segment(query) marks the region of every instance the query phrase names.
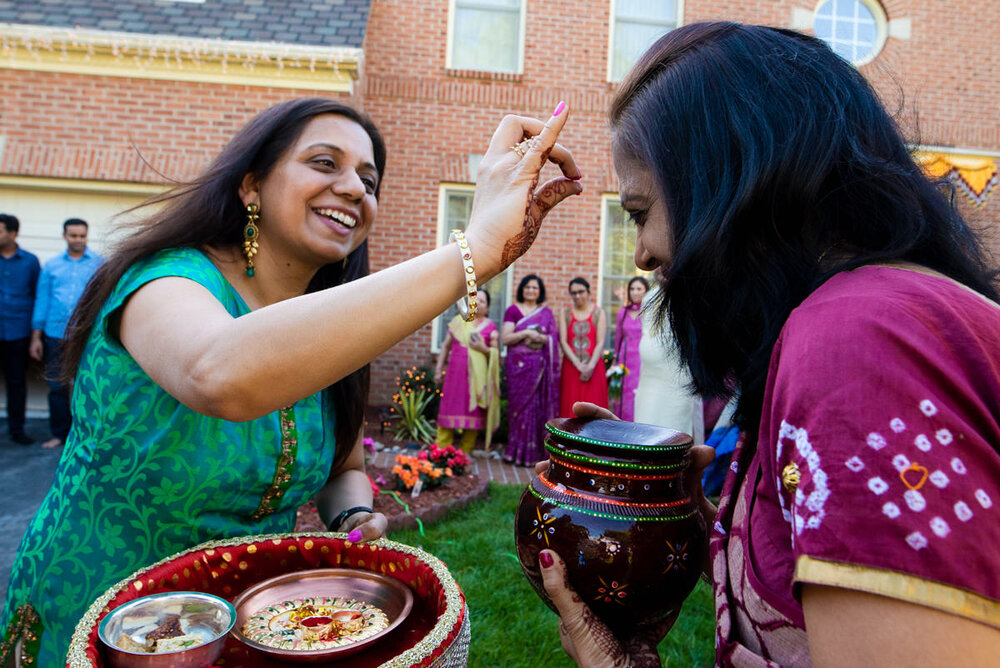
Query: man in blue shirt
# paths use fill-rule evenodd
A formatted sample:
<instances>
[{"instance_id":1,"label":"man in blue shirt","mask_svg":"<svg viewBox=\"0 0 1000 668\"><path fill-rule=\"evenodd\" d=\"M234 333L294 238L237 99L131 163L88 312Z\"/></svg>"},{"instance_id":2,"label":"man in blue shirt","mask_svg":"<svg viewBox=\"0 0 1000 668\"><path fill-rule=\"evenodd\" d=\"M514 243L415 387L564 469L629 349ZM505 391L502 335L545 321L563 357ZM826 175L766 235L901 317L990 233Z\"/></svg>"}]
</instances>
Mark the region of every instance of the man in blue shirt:
<instances>
[{"instance_id":1,"label":"man in blue shirt","mask_svg":"<svg viewBox=\"0 0 1000 668\"><path fill-rule=\"evenodd\" d=\"M40 360L44 358L49 389L50 428L53 438L43 443L42 448L54 448L64 443L71 427L70 403L70 387L62 381L61 357L62 341L68 321L88 282L104 261L101 256L87 248L88 223L82 219L72 218L65 221L63 227L68 251L46 262L39 275L33 314L30 353L33 359Z\"/></svg>"},{"instance_id":2,"label":"man in blue shirt","mask_svg":"<svg viewBox=\"0 0 1000 668\"><path fill-rule=\"evenodd\" d=\"M19 230L19 221L14 215L0 213L0 362L5 380L6 390L8 430L13 441L23 445L30 445L33 441L25 432L26 383L32 310L39 271L39 261L35 255L20 248L16 241Z\"/></svg>"}]
</instances>

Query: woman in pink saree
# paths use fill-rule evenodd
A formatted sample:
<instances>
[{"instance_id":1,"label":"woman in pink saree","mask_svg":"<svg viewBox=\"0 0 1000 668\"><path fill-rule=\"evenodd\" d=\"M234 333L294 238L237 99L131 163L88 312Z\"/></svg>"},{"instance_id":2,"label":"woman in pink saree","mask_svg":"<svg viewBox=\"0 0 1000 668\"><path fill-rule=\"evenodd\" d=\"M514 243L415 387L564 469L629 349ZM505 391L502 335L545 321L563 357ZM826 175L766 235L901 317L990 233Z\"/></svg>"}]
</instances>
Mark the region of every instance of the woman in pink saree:
<instances>
[{"instance_id":1,"label":"woman in pink saree","mask_svg":"<svg viewBox=\"0 0 1000 668\"><path fill-rule=\"evenodd\" d=\"M713 453L697 446L686 482L709 527L710 560L701 569L714 585L716 665L748 667L996 665L1000 650L1000 418L1000 309L996 269L982 241L915 162L900 131L860 72L818 39L791 30L727 23L690 24L661 36L621 84L611 108L612 148L622 204L637 226L635 265L653 272L661 286L651 311L660 325L671 327L695 388L703 396L739 396L735 420L744 432L729 469L718 509L706 500L697 477ZM673 622L616 640L567 587L562 559L576 557L542 550L538 564L547 589L560 613L564 647L582 666L659 666L657 644ZM586 413L608 416L592 406Z\"/></svg>"},{"instance_id":2,"label":"woman in pink saree","mask_svg":"<svg viewBox=\"0 0 1000 668\"><path fill-rule=\"evenodd\" d=\"M484 430L486 452L490 450L492 435L499 423L499 370L498 329L488 317L490 301L489 293L481 288L478 292L478 308L476 317L471 323L458 314L448 323L448 331L439 355L434 376L435 383L442 387L442 395L437 417L437 444L443 448L453 444L456 431L461 431L460 447L466 454L473 450L479 430Z\"/></svg>"},{"instance_id":3,"label":"woman in pink saree","mask_svg":"<svg viewBox=\"0 0 1000 668\"><path fill-rule=\"evenodd\" d=\"M504 457L505 461L522 466L530 466L546 458L544 443L546 421L558 415L559 358L558 328L554 315L544 303L546 298L544 283L538 275L528 274L520 282L516 295L516 303L509 306L504 316L502 339L507 348L505 367L507 382L508 445Z\"/></svg>"}]
</instances>

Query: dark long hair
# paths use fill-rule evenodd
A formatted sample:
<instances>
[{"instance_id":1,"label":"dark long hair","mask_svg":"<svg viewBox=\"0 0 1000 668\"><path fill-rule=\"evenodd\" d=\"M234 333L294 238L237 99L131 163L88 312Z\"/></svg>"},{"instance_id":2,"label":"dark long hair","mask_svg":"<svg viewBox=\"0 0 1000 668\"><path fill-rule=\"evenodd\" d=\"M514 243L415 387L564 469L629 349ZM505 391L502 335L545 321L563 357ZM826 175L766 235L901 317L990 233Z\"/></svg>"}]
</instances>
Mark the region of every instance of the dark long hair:
<instances>
[{"instance_id":1,"label":"dark long hair","mask_svg":"<svg viewBox=\"0 0 1000 668\"><path fill-rule=\"evenodd\" d=\"M148 200L139 206L162 205L161 209L132 226L132 233L115 247L112 254L90 282L73 314L66 336L63 367L69 379L75 376L91 331L103 305L127 269L140 260L166 248L191 247L206 250L237 246L241 243L245 218L245 208L238 194L243 177L249 173L259 182L267 177L285 151L297 141L305 127L313 118L325 114L339 115L358 123L371 139L379 179L374 194L378 198L386 161L385 143L375 125L366 115L339 101L322 98L302 98L284 102L263 111L242 127L206 170L191 182L182 184ZM325 389L324 396L327 408L338 412L335 434L339 446L334 465L335 470L347 455L363 423L369 388L369 369L367 365ZM368 244L366 240L343 261L324 265L312 278L306 292L313 292L352 281L369 274Z\"/></svg>"},{"instance_id":2,"label":"dark long hair","mask_svg":"<svg viewBox=\"0 0 1000 668\"><path fill-rule=\"evenodd\" d=\"M864 77L818 39L788 30L731 23L704 23L685 26L663 36L641 58L621 86L610 112L615 151L650 168L666 209L674 254L656 304L656 318L670 321L682 358L690 369L696 391L708 396L740 395L737 416L740 426L756 436L770 355L782 327L793 308L834 273L876 262L908 261L934 269L996 300L995 277L980 243L940 190L916 166L897 127Z\"/></svg>"}]
</instances>

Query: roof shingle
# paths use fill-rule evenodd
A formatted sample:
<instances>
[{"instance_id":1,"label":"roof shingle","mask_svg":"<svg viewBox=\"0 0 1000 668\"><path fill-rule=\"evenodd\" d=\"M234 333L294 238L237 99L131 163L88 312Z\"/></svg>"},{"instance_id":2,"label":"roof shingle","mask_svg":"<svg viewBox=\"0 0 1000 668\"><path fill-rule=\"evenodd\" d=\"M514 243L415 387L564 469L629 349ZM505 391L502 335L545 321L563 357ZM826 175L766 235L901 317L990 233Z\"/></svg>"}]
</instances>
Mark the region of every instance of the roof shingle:
<instances>
[{"instance_id":1,"label":"roof shingle","mask_svg":"<svg viewBox=\"0 0 1000 668\"><path fill-rule=\"evenodd\" d=\"M0 22L59 28L118 31L209 39L238 40L256 39L271 40L305 46L311 45L327 47L339 46L362 48L371 0L206 0L202 3L159 0L0 0Z\"/></svg>"}]
</instances>

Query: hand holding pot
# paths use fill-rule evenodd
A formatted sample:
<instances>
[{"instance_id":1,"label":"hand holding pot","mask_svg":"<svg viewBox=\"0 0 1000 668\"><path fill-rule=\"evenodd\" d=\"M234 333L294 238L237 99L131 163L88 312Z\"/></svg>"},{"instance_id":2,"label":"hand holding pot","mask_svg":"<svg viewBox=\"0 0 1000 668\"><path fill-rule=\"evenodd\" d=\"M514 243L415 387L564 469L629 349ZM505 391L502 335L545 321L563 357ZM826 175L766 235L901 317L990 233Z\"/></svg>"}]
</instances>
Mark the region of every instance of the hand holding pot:
<instances>
[{"instance_id":1,"label":"hand holding pot","mask_svg":"<svg viewBox=\"0 0 1000 668\"><path fill-rule=\"evenodd\" d=\"M676 614L652 627L645 628L623 642L619 641L605 624L598 619L577 593L570 588L563 560L553 551L545 550L540 553L539 563L544 586L560 615L559 630L563 649L582 668L596 667L627 668L657 668L661 665L657 646L676 621Z\"/></svg>"},{"instance_id":2,"label":"hand holding pot","mask_svg":"<svg viewBox=\"0 0 1000 668\"><path fill-rule=\"evenodd\" d=\"M551 466L533 479L520 500L515 521L517 556L529 581L547 604L558 612L545 587L539 565L541 552L553 551L566 557L566 579L592 612L623 643L641 629L648 633L673 617L701 574L706 555L706 526L696 499L687 488L688 470L693 460L689 435L661 427L607 419L561 418L547 422L546 447L552 457Z\"/></svg>"}]
</instances>

